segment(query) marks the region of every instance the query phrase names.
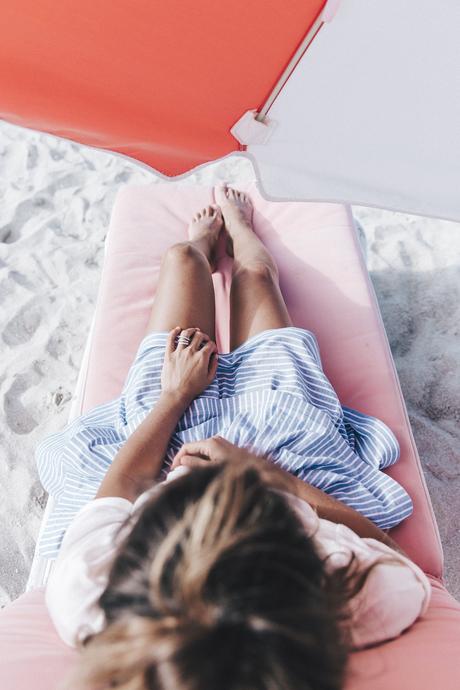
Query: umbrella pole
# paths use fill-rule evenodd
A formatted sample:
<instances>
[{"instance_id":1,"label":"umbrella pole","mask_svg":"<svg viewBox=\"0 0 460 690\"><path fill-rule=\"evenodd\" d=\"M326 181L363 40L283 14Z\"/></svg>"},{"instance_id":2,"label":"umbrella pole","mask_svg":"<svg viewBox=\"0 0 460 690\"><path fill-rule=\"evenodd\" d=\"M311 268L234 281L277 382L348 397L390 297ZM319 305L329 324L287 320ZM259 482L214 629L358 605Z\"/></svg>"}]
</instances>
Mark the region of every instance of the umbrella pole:
<instances>
[{"instance_id":1,"label":"umbrella pole","mask_svg":"<svg viewBox=\"0 0 460 690\"><path fill-rule=\"evenodd\" d=\"M263 122L270 108L282 89L315 36L324 23L323 18L323 10L318 16L314 23L294 54L263 106L256 114L255 119L259 122Z\"/></svg>"}]
</instances>

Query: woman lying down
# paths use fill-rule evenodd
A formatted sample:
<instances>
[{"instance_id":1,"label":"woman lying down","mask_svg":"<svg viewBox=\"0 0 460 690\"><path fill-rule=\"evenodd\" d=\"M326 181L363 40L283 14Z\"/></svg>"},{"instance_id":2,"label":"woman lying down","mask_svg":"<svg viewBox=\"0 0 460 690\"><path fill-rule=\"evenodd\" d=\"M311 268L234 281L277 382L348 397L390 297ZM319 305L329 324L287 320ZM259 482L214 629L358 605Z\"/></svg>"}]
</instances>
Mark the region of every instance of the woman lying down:
<instances>
[{"instance_id":1,"label":"woman lying down","mask_svg":"<svg viewBox=\"0 0 460 690\"><path fill-rule=\"evenodd\" d=\"M246 195L225 186L218 191L217 204L198 213L190 225L190 241L172 246L165 256L147 334L140 345L120 398L93 409L42 441L36 452L43 485L55 498L55 508L41 542L42 554L57 559L45 593L50 614L63 640L81 650L81 660L67 687L137 690L336 690L343 686L349 652L395 638L428 609L430 581L383 530L396 526L412 512L412 501L403 488L381 470L397 461L399 450L394 435L381 421L340 405L337 395L323 372L316 340L311 332L292 326L280 289L276 264L252 229L252 204ZM218 356L215 340L213 274L218 233L227 234L227 251L234 258L231 293L231 352Z\"/></svg>"}]
</instances>

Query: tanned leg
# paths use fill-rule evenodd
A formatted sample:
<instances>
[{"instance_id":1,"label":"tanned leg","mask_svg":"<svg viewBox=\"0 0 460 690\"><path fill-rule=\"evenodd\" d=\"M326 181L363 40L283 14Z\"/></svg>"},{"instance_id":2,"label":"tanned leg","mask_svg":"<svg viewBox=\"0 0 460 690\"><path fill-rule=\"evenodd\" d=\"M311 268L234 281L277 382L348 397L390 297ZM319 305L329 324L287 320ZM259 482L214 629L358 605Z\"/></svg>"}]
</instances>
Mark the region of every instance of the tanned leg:
<instances>
[{"instance_id":1,"label":"tanned leg","mask_svg":"<svg viewBox=\"0 0 460 690\"><path fill-rule=\"evenodd\" d=\"M228 237L227 250L234 258L230 299L230 348L234 349L251 337L267 329L288 327L292 325L279 285L277 266L266 248L254 232L252 224L252 205L248 195L224 186L216 189L216 201L221 209Z\"/></svg>"},{"instance_id":2,"label":"tanned leg","mask_svg":"<svg viewBox=\"0 0 460 690\"><path fill-rule=\"evenodd\" d=\"M169 331L178 326L183 329L198 328L215 341L215 300L212 277L214 266L216 243L223 224L222 214L216 206L208 206L194 216L189 229L190 241L181 242L170 247L163 258L157 289L146 333L154 331Z\"/></svg>"}]
</instances>

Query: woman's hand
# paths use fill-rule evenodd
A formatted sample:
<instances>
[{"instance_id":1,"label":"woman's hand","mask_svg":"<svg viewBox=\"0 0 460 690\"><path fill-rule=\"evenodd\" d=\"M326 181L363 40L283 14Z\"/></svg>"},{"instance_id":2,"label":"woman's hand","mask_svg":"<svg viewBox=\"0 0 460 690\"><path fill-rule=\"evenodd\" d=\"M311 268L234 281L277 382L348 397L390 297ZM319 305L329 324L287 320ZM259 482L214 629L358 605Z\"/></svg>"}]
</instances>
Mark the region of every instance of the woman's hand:
<instances>
[{"instance_id":1,"label":"woman's hand","mask_svg":"<svg viewBox=\"0 0 460 690\"><path fill-rule=\"evenodd\" d=\"M305 481L296 477L279 466L267 456L260 456L249 450L238 447L219 436L215 436L206 440L184 444L176 455L171 465L171 469L183 465L190 467L205 466L210 462L228 461L246 463L255 462L263 480L269 485L275 488L292 494L306 502L313 508L319 517L330 521L348 526L360 537L377 539L407 557L406 553L384 532L373 523L355 510Z\"/></svg>"},{"instance_id":2,"label":"woman's hand","mask_svg":"<svg viewBox=\"0 0 460 690\"><path fill-rule=\"evenodd\" d=\"M169 333L161 377L162 394L169 395L177 398L188 406L212 381L217 371L217 346L208 336L196 328L190 328L182 331L178 326ZM188 345L178 343L176 348L175 338L180 334L187 336L192 339Z\"/></svg>"},{"instance_id":3,"label":"woman's hand","mask_svg":"<svg viewBox=\"0 0 460 690\"><path fill-rule=\"evenodd\" d=\"M240 448L219 436L215 436L202 441L192 442L184 444L176 455L172 463L171 468L172 469L180 465L185 465L189 467L194 467L207 464L210 462L218 462L224 460L235 462L243 462L255 456L251 452L243 448Z\"/></svg>"},{"instance_id":4,"label":"woman's hand","mask_svg":"<svg viewBox=\"0 0 460 690\"><path fill-rule=\"evenodd\" d=\"M296 494L298 493L298 484L305 485L303 481L296 478L290 473L280 467L267 455L260 455L249 449L236 446L220 436L216 436L200 441L187 443L182 446L174 458L170 469L183 465L192 468L206 465L211 462L229 461L233 463L237 462L246 464L255 463L262 478L268 484L283 490Z\"/></svg>"},{"instance_id":5,"label":"woman's hand","mask_svg":"<svg viewBox=\"0 0 460 690\"><path fill-rule=\"evenodd\" d=\"M291 483L295 481L294 477L288 472L278 467L269 457L260 455L247 448L238 447L220 436L215 436L204 440L187 443L183 445L176 455L171 465L171 469L183 465L191 468L206 465L210 462L228 461L234 463L251 463L255 462L263 480L284 488L291 487Z\"/></svg>"}]
</instances>

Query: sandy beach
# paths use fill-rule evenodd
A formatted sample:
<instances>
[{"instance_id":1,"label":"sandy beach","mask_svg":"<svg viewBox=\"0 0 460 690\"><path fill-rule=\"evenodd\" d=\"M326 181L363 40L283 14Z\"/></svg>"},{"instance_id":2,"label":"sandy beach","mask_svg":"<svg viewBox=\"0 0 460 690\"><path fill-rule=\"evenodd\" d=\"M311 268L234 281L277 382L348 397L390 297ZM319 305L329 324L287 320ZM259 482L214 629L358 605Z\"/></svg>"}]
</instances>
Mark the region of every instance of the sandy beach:
<instances>
[{"instance_id":1,"label":"sandy beach","mask_svg":"<svg viewBox=\"0 0 460 690\"><path fill-rule=\"evenodd\" d=\"M104 241L116 192L126 184L149 184L162 179L136 163L122 157L0 122L0 363L1 439L0 476L2 499L0 506L0 606L23 593L46 500L34 463L34 447L44 436L65 427L96 299L103 260ZM460 224L371 208L354 206L352 211L364 230L368 266L380 305L442 537L446 563L446 583L451 594L460 598ZM186 180L212 184L221 179L236 184L256 177L249 161L239 157L204 168Z\"/></svg>"}]
</instances>

